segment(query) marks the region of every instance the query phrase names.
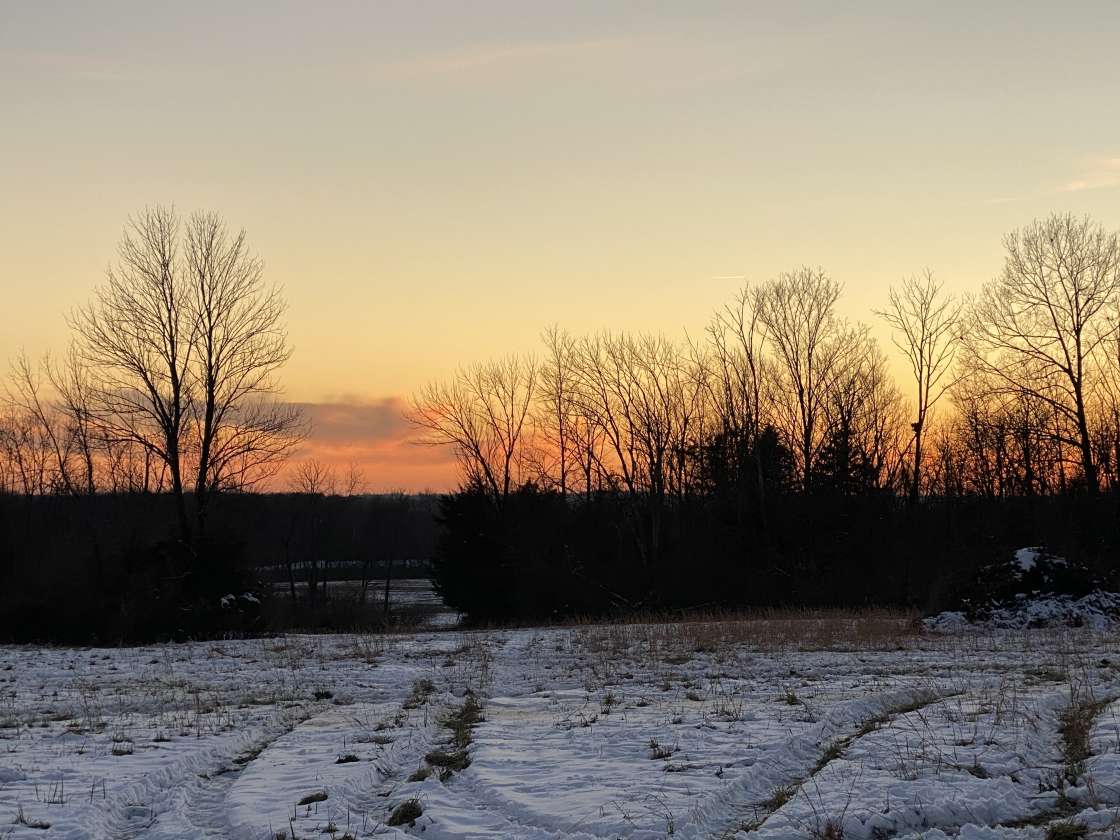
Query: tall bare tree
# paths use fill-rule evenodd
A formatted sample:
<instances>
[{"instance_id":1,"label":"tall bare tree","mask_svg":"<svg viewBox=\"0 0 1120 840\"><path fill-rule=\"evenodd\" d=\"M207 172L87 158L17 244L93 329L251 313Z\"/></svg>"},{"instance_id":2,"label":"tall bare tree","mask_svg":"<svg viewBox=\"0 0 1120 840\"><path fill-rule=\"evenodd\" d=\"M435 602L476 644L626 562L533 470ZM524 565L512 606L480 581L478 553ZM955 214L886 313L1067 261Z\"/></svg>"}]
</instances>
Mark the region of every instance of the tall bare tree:
<instances>
[{"instance_id":1,"label":"tall bare tree","mask_svg":"<svg viewBox=\"0 0 1120 840\"><path fill-rule=\"evenodd\" d=\"M1101 382L1099 352L1112 341L1118 327L1108 317L1120 291L1120 236L1085 218L1056 214L1005 236L1006 260L1001 276L986 285L975 305L969 337L970 360L975 369L990 376L1001 392L1023 393L1049 404L1063 421L1055 436L1078 452L1084 483L1093 494L1100 488L1088 412Z\"/></svg>"},{"instance_id":2,"label":"tall bare tree","mask_svg":"<svg viewBox=\"0 0 1120 840\"><path fill-rule=\"evenodd\" d=\"M221 486L247 487L278 464L304 432L296 410L273 403L275 371L290 357L282 324L284 305L277 289L263 286L260 261L246 249L244 232L232 237L214 214L195 214L184 225L172 208L155 207L129 220L118 250L118 260L90 303L76 310L69 320L77 335L80 358L96 384L88 395L96 423L112 447L140 447L166 467L182 536L188 544L204 528L210 493ZM195 528L187 511L184 475L194 473Z\"/></svg>"},{"instance_id":3,"label":"tall bare tree","mask_svg":"<svg viewBox=\"0 0 1120 840\"><path fill-rule=\"evenodd\" d=\"M710 406L715 415L714 420L730 447L726 455L733 456L741 444L749 451L755 447L767 417L764 403L767 371L766 332L760 316L763 300L763 290L757 286L744 286L733 302L717 312L708 327L712 374L708 378ZM754 457L755 479L760 500L765 497L766 491L762 458Z\"/></svg>"},{"instance_id":4,"label":"tall bare tree","mask_svg":"<svg viewBox=\"0 0 1120 840\"><path fill-rule=\"evenodd\" d=\"M707 329L714 365L714 375L711 379L713 403L722 423L727 425L728 431L752 441L756 439L763 420L766 332L760 316L763 303L762 288L747 286L740 291L732 303L717 311Z\"/></svg>"},{"instance_id":5,"label":"tall bare tree","mask_svg":"<svg viewBox=\"0 0 1120 840\"><path fill-rule=\"evenodd\" d=\"M942 284L934 279L932 272L928 270L922 275L908 277L899 287L890 289L888 309L877 313L893 330L892 340L908 361L915 384L916 419L912 423L913 439L911 472L909 478L909 497L912 503L919 499L923 451L923 436L931 410L952 384L951 373L959 341L963 303L942 292Z\"/></svg>"},{"instance_id":6,"label":"tall bare tree","mask_svg":"<svg viewBox=\"0 0 1120 840\"><path fill-rule=\"evenodd\" d=\"M555 325L546 330L542 336L546 352L541 368L541 380L540 397L542 405L542 417L539 426L542 440L537 457L542 461L541 473L552 477L561 494L566 495L569 489L569 474L577 455L574 449L574 439L579 433L572 427L576 420L576 376L574 368L577 344L576 340ZM548 470L548 463L554 463L554 470Z\"/></svg>"},{"instance_id":7,"label":"tall bare tree","mask_svg":"<svg viewBox=\"0 0 1120 840\"><path fill-rule=\"evenodd\" d=\"M835 305L841 290L840 284L827 276L822 269L803 268L781 275L764 286L761 295L759 317L766 329L769 346L773 354L773 398L778 424L795 456L803 489L811 487L815 463L823 438L822 418L828 393L850 347L852 334L834 313Z\"/></svg>"}]
</instances>

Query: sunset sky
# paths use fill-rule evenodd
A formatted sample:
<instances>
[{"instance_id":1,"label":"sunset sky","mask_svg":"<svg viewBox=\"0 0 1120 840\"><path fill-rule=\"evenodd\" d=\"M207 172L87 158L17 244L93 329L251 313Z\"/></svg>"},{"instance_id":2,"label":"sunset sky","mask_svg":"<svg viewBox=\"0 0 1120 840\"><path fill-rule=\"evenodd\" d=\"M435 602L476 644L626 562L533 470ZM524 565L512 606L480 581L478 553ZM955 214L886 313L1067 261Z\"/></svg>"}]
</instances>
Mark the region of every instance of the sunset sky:
<instances>
[{"instance_id":1,"label":"sunset sky","mask_svg":"<svg viewBox=\"0 0 1120 840\"><path fill-rule=\"evenodd\" d=\"M0 360L66 347L64 315L100 282L129 214L151 203L217 211L247 235L288 298L294 357L283 374L287 399L305 404L317 431L302 455L360 464L371 490L445 488L454 480L448 454L411 446L401 412L411 392L463 362L536 349L540 330L555 322L577 333L607 328L699 333L711 313L742 285L805 264L822 267L845 285L842 314L871 322L891 283L928 267L954 291L970 291L1000 270L1003 233L1054 210L1090 214L1110 228L1120 228L1120 3L925 3L383 2L95 3L0 0L0 283Z\"/></svg>"}]
</instances>

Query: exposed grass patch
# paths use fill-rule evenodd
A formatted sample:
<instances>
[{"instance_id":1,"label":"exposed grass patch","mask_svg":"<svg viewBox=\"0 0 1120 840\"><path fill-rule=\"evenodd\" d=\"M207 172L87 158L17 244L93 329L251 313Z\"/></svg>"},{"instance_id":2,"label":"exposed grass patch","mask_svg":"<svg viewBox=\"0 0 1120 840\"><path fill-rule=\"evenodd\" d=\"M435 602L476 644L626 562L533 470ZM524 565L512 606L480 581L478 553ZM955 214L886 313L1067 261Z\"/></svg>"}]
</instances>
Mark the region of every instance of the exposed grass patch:
<instances>
[{"instance_id":1,"label":"exposed grass patch","mask_svg":"<svg viewBox=\"0 0 1120 840\"><path fill-rule=\"evenodd\" d=\"M762 650L896 650L905 640L919 637L921 633L916 612L884 609L841 610L801 609L761 609L730 612L717 611L667 614L635 612L608 624L599 618L573 619L565 624L571 628L573 648L578 650L619 649L640 645L661 662L681 665L694 657L697 651L717 651L732 647Z\"/></svg>"},{"instance_id":2,"label":"exposed grass patch","mask_svg":"<svg viewBox=\"0 0 1120 840\"><path fill-rule=\"evenodd\" d=\"M1095 700L1081 696L1078 691L1071 691L1071 701L1060 717L1059 733L1061 737L1066 780L1075 785L1084 771L1084 763L1091 755L1090 737L1094 721L1108 704L1109 700Z\"/></svg>"},{"instance_id":3,"label":"exposed grass patch","mask_svg":"<svg viewBox=\"0 0 1120 840\"><path fill-rule=\"evenodd\" d=\"M650 758L654 760L666 759L672 756L678 749L677 747L662 744L655 739L651 738L649 742Z\"/></svg>"},{"instance_id":4,"label":"exposed grass patch","mask_svg":"<svg viewBox=\"0 0 1120 840\"><path fill-rule=\"evenodd\" d=\"M435 692L435 687L433 683L430 679L423 678L415 681L413 685L411 694L402 705L402 708L410 710L418 708L422 705L427 702L428 698Z\"/></svg>"},{"instance_id":5,"label":"exposed grass patch","mask_svg":"<svg viewBox=\"0 0 1120 840\"><path fill-rule=\"evenodd\" d=\"M831 762L841 757L845 744L842 738L829 743L822 753L814 767L812 772L814 775L820 771Z\"/></svg>"},{"instance_id":6,"label":"exposed grass patch","mask_svg":"<svg viewBox=\"0 0 1120 840\"><path fill-rule=\"evenodd\" d=\"M431 766L457 771L465 770L470 764L470 756L466 750L446 750L438 749L425 754L425 759Z\"/></svg>"},{"instance_id":7,"label":"exposed grass patch","mask_svg":"<svg viewBox=\"0 0 1120 840\"><path fill-rule=\"evenodd\" d=\"M326 791L317 791L301 798L296 805L301 806L306 806L328 800L328 795Z\"/></svg>"},{"instance_id":8,"label":"exposed grass patch","mask_svg":"<svg viewBox=\"0 0 1120 840\"><path fill-rule=\"evenodd\" d=\"M387 825L391 827L396 827L406 825L413 825L423 812L419 799L413 798L403 802L396 806L387 821Z\"/></svg>"},{"instance_id":9,"label":"exposed grass patch","mask_svg":"<svg viewBox=\"0 0 1120 840\"><path fill-rule=\"evenodd\" d=\"M411 782L421 782L432 776L433 770L429 767L420 767L409 776L406 781Z\"/></svg>"},{"instance_id":10,"label":"exposed grass patch","mask_svg":"<svg viewBox=\"0 0 1120 840\"><path fill-rule=\"evenodd\" d=\"M835 818L830 818L825 820L817 827L813 828L810 832L810 836L815 840L843 840L844 836L844 832L842 822Z\"/></svg>"},{"instance_id":11,"label":"exposed grass patch","mask_svg":"<svg viewBox=\"0 0 1120 840\"><path fill-rule=\"evenodd\" d=\"M455 746L463 750L471 743L471 731L483 718L482 707L473 693L468 693L462 705L449 714L444 721L444 726L452 731L452 740Z\"/></svg>"},{"instance_id":12,"label":"exposed grass patch","mask_svg":"<svg viewBox=\"0 0 1120 840\"><path fill-rule=\"evenodd\" d=\"M759 804L770 811L775 811L779 809L792 799L796 794L799 788L794 784L788 785L780 785L773 790L767 800Z\"/></svg>"}]
</instances>

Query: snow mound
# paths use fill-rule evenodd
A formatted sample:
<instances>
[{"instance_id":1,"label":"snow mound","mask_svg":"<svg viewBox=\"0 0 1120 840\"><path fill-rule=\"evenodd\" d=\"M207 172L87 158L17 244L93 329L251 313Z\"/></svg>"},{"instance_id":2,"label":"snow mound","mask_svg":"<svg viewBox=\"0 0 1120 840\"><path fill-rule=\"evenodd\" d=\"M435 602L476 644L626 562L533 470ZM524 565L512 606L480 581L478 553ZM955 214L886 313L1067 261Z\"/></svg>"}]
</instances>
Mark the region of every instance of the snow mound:
<instances>
[{"instance_id":1,"label":"snow mound","mask_svg":"<svg viewBox=\"0 0 1120 840\"><path fill-rule=\"evenodd\" d=\"M1044 627L1083 627L1100 631L1120 627L1120 592L1095 591L1081 597L1049 593L1019 594L1010 599L975 609L971 616L962 611L948 611L924 619L923 624L928 631L947 633L973 627L1008 629L1022 629Z\"/></svg>"}]
</instances>

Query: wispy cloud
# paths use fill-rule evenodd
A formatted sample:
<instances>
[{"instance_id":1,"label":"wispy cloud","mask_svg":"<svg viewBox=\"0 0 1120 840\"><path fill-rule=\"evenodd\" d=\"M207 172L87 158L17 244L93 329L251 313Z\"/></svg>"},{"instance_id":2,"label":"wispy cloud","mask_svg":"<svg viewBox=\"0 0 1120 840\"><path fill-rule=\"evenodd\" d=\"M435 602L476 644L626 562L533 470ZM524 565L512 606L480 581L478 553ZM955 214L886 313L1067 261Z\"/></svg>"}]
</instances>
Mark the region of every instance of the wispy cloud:
<instances>
[{"instance_id":1,"label":"wispy cloud","mask_svg":"<svg viewBox=\"0 0 1120 840\"><path fill-rule=\"evenodd\" d=\"M405 416L406 402L398 397L371 399L349 396L341 396L327 401L294 403L311 423L311 434L293 454L291 464L313 459L333 468L340 477L352 467L359 469L369 490L404 489L408 490L445 489L455 485L457 477L454 454L449 449L414 445L418 435ZM277 481L278 488L286 485L283 474Z\"/></svg>"},{"instance_id":2,"label":"wispy cloud","mask_svg":"<svg viewBox=\"0 0 1120 840\"><path fill-rule=\"evenodd\" d=\"M1059 191L1065 192L1076 192L1115 187L1120 186L1120 156L1113 157L1100 157L1090 160L1078 177L1065 183Z\"/></svg>"},{"instance_id":3,"label":"wispy cloud","mask_svg":"<svg viewBox=\"0 0 1120 840\"><path fill-rule=\"evenodd\" d=\"M405 402L397 397L391 397L369 400L348 396L341 396L331 401L295 403L312 425L311 438L321 444L343 445L348 444L367 446L397 442L408 437L412 429L405 416Z\"/></svg>"}]
</instances>

